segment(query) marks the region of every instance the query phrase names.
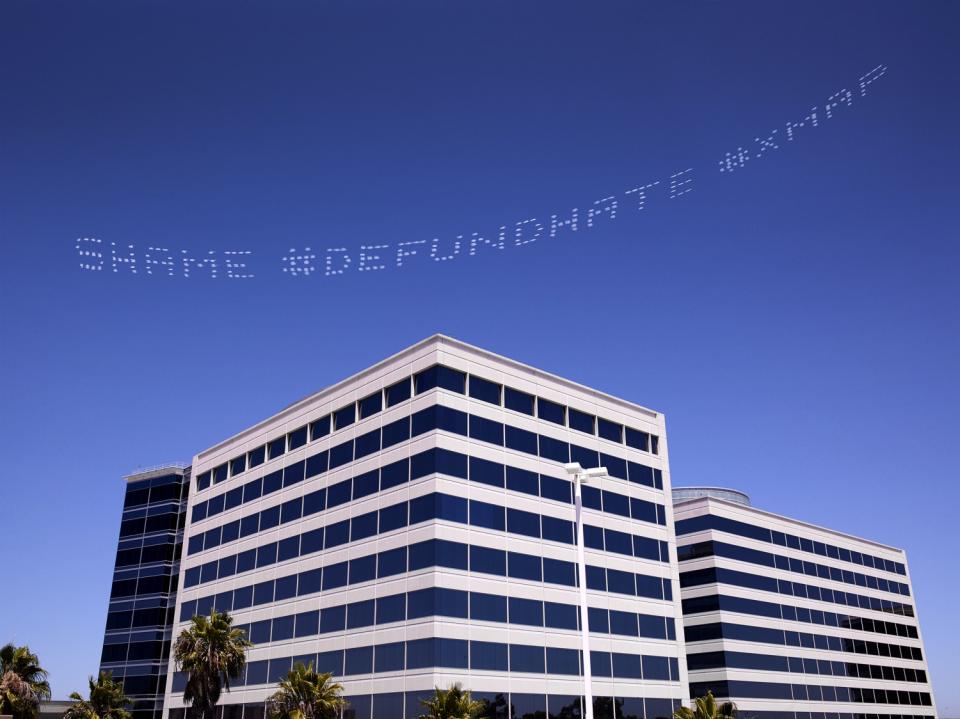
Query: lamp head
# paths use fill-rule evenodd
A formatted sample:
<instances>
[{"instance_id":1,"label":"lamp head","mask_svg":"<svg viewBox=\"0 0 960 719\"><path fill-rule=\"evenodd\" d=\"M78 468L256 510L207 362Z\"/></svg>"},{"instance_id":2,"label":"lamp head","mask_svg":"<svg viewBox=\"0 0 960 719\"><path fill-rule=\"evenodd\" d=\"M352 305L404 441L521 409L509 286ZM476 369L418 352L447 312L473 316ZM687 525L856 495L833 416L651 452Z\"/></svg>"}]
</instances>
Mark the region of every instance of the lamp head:
<instances>
[{"instance_id":1,"label":"lamp head","mask_svg":"<svg viewBox=\"0 0 960 719\"><path fill-rule=\"evenodd\" d=\"M585 472L579 462L572 462L564 465L564 468L567 474L572 476L575 475L581 475Z\"/></svg>"},{"instance_id":2,"label":"lamp head","mask_svg":"<svg viewBox=\"0 0 960 719\"><path fill-rule=\"evenodd\" d=\"M598 467L587 469L585 473L587 478L597 478L606 477L608 473L606 467L600 466L602 467Z\"/></svg>"}]
</instances>

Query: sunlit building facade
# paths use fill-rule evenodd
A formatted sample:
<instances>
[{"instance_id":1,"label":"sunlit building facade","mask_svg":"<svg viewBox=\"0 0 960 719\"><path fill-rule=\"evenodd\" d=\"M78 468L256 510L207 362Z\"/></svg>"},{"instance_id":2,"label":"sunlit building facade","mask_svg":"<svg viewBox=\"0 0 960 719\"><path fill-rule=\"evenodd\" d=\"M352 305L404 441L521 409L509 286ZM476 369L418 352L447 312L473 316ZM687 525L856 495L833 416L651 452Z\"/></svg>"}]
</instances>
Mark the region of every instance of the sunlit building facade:
<instances>
[{"instance_id":1,"label":"sunlit building facade","mask_svg":"<svg viewBox=\"0 0 960 719\"><path fill-rule=\"evenodd\" d=\"M594 708L597 719L668 717L687 694L667 452L663 415L443 336L435 336L316 394L196 456L193 468L174 634L195 614L227 609L253 640L245 673L220 702L227 719L260 719L266 699L295 662L312 663L344 683L349 719L417 717L421 699L436 687L460 682L488 702L488 715L531 719L579 715L583 691L572 486L562 466L574 460L586 467L606 466L610 476L585 486L583 498ZM164 708L174 718L182 715L184 678L170 670Z\"/></svg>"},{"instance_id":2,"label":"sunlit building facade","mask_svg":"<svg viewBox=\"0 0 960 719\"><path fill-rule=\"evenodd\" d=\"M765 719L901 719L936 716L914 597L904 551L753 508L744 493L719 488L678 488L673 491L688 670L691 696L701 696L708 691L736 702L743 716Z\"/></svg>"},{"instance_id":3,"label":"sunlit building facade","mask_svg":"<svg viewBox=\"0 0 960 719\"><path fill-rule=\"evenodd\" d=\"M297 661L333 674L350 702L343 719L413 719L434 687L460 683L486 704L485 716L500 719L573 719L583 715L585 686L581 624L588 626L595 719L668 719L679 704L708 691L735 702L752 719L935 719L936 713L904 551L756 509L741 491L712 488L671 488L664 415L443 336L434 336L303 400L197 455L191 467L164 467L128 476L101 666L123 680L136 719L183 719L185 678L170 659L171 640L198 614L227 610L253 643L244 672L219 701L218 719L264 719L266 700ZM587 612L581 617L572 485L563 465L571 462L608 471L582 488Z\"/></svg>"}]
</instances>

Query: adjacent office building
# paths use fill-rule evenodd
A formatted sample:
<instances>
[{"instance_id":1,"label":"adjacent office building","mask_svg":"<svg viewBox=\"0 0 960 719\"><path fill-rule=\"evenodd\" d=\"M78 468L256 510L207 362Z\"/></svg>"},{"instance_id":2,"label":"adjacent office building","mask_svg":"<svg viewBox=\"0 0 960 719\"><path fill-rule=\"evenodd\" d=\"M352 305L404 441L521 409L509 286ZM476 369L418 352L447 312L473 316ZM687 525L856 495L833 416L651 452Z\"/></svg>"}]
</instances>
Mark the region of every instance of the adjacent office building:
<instances>
[{"instance_id":1,"label":"adjacent office building","mask_svg":"<svg viewBox=\"0 0 960 719\"><path fill-rule=\"evenodd\" d=\"M753 508L747 496L734 490L710 488L678 488L673 491L690 694L697 697L711 690L716 696L733 699L746 717L788 719L849 718L894 719L936 716L912 589L904 551Z\"/></svg>"},{"instance_id":2,"label":"adjacent office building","mask_svg":"<svg viewBox=\"0 0 960 719\"><path fill-rule=\"evenodd\" d=\"M179 465L168 465L138 472L127 477L120 531L101 659L100 670L112 672L114 678L122 681L125 693L131 698L133 719L160 719L163 707L163 695L166 685L171 636L180 569L179 565L191 468Z\"/></svg>"},{"instance_id":3,"label":"adjacent office building","mask_svg":"<svg viewBox=\"0 0 960 719\"><path fill-rule=\"evenodd\" d=\"M757 510L741 492L709 489L671 490L664 415L449 338L436 335L312 396L195 456L192 467L146 471L129 477L102 662L135 698L135 719L182 719L184 678L170 661L170 640L197 614L226 609L254 642L244 674L221 698L218 719L264 719L264 702L295 662L312 663L342 683L349 703L344 719L405 719L419 715L421 697L457 681L487 701L487 716L499 719L572 719L583 714L582 621L588 627L595 719L666 719L680 703L707 691L736 700L747 716L762 719L910 719L935 715L904 552ZM589 481L582 494L588 612L580 616L573 485L563 467L567 462L606 467L608 476Z\"/></svg>"}]
</instances>

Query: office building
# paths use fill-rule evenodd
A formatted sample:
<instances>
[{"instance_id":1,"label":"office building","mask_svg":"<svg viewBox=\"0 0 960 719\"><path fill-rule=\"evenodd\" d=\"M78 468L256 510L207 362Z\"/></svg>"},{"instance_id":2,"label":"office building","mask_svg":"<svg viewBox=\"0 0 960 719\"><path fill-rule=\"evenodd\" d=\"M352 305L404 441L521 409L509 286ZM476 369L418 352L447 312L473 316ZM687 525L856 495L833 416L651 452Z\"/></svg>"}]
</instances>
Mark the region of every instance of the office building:
<instances>
[{"instance_id":1,"label":"office building","mask_svg":"<svg viewBox=\"0 0 960 719\"><path fill-rule=\"evenodd\" d=\"M573 719L586 713L582 698L590 685L594 719L666 719L681 702L707 692L735 700L750 719L934 719L935 712L908 570L903 551L755 509L743 492L713 488L671 488L664 415L446 337L437 335L315 394L195 456L192 467L165 467L129 476L101 667L114 673L134 700L134 719L183 719L185 677L174 671L169 642L197 615L226 609L254 643L244 673L219 700L218 719L264 719L265 701L295 662L311 663L343 683L349 704L344 719L406 719L420 714L420 698L457 681L487 703L486 716L498 719ZM583 661L573 487L565 463L608 471L582 487L589 666Z\"/></svg>"},{"instance_id":2,"label":"office building","mask_svg":"<svg viewBox=\"0 0 960 719\"><path fill-rule=\"evenodd\" d=\"M400 719L420 714L419 698L458 681L489 702L489 716L525 718L579 714L582 684L572 484L563 468L571 460L586 467L606 466L610 475L585 485L583 496L593 695L596 719L668 717L687 694L675 554L671 546L672 512L663 415L446 337L435 336L295 404L194 457L174 635L197 613L228 609L254 642L245 674L221 700L224 719L259 719L267 698L295 661L312 662L344 683L349 719ZM164 704L172 717L182 716L184 676L170 674Z\"/></svg>"},{"instance_id":3,"label":"office building","mask_svg":"<svg viewBox=\"0 0 960 719\"><path fill-rule=\"evenodd\" d=\"M180 465L164 465L127 476L121 524L101 659L100 670L111 672L114 678L122 681L125 693L131 698L133 719L160 719L163 707L163 693L166 686L171 636L179 574L179 565L191 468Z\"/></svg>"},{"instance_id":4,"label":"office building","mask_svg":"<svg viewBox=\"0 0 960 719\"><path fill-rule=\"evenodd\" d=\"M745 493L717 488L678 488L673 490L687 663L692 697L710 692L736 702L743 716L767 719L901 719L936 716L913 593L904 551L754 508Z\"/></svg>"}]
</instances>

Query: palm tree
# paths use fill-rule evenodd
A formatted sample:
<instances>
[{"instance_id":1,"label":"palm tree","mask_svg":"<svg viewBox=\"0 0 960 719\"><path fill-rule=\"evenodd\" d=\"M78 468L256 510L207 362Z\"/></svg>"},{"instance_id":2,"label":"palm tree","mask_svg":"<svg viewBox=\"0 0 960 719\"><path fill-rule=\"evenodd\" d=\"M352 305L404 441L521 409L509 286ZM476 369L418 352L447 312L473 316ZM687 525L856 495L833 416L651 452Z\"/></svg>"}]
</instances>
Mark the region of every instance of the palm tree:
<instances>
[{"instance_id":1,"label":"palm tree","mask_svg":"<svg viewBox=\"0 0 960 719\"><path fill-rule=\"evenodd\" d=\"M297 662L284 680L280 682L279 688L267 701L268 714L273 719L337 719L348 702L342 697L342 685L331 680L331 673L316 673L312 661L305 667L301 662Z\"/></svg>"},{"instance_id":2,"label":"palm tree","mask_svg":"<svg viewBox=\"0 0 960 719\"><path fill-rule=\"evenodd\" d=\"M97 679L89 678L89 699L85 700L78 692L70 693L70 699L74 700L74 704L65 711L63 719L131 719L131 714L126 708L130 701L124 692L122 683L113 680L111 672L101 671Z\"/></svg>"},{"instance_id":3,"label":"palm tree","mask_svg":"<svg viewBox=\"0 0 960 719\"><path fill-rule=\"evenodd\" d=\"M190 716L196 719L214 719L214 710L223 689L229 690L229 681L238 677L244 669L246 662L246 649L253 645L247 640L245 631L232 627L232 618L227 612L219 612L213 609L209 617L193 616L191 626L181 632L174 645L174 657L177 669L188 674L183 700L190 703Z\"/></svg>"},{"instance_id":4,"label":"palm tree","mask_svg":"<svg viewBox=\"0 0 960 719\"><path fill-rule=\"evenodd\" d=\"M485 702L473 700L469 690L464 690L459 682L446 689L435 688L433 696L427 699L421 699L420 703L426 710L418 719L474 719L485 710Z\"/></svg>"},{"instance_id":5,"label":"palm tree","mask_svg":"<svg viewBox=\"0 0 960 719\"><path fill-rule=\"evenodd\" d=\"M11 714L17 719L31 719L39 714L39 702L50 698L50 687L47 679L48 673L40 666L38 656L31 652L28 646L17 646L9 643L0 648L0 714Z\"/></svg>"},{"instance_id":6,"label":"palm tree","mask_svg":"<svg viewBox=\"0 0 960 719\"><path fill-rule=\"evenodd\" d=\"M738 709L735 703L729 701L718 704L713 695L709 690L705 696L695 699L693 708L681 707L674 712L673 719L735 719L738 715Z\"/></svg>"},{"instance_id":7,"label":"palm tree","mask_svg":"<svg viewBox=\"0 0 960 719\"><path fill-rule=\"evenodd\" d=\"M22 679L13 671L7 671L0 678L0 714L12 715L16 719L35 719L39 714L39 703L36 694L27 682Z\"/></svg>"}]
</instances>

